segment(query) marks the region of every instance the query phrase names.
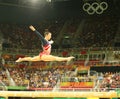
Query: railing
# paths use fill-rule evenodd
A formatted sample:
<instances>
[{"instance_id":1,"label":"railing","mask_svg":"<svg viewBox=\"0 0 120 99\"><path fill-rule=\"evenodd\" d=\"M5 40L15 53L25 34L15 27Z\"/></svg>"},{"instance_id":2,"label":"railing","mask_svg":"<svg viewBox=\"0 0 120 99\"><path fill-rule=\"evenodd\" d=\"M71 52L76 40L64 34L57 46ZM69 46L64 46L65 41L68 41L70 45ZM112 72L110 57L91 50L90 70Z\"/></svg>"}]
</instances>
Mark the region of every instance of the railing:
<instances>
[{"instance_id":1,"label":"railing","mask_svg":"<svg viewBox=\"0 0 120 99\"><path fill-rule=\"evenodd\" d=\"M111 47L104 48L106 47L101 47L97 48L97 47L95 48L78 48L62 49L53 49L51 54L53 55L62 56L63 56L63 52L66 51L68 52L68 56L74 56L76 57L75 60L85 60L83 61L87 60L87 61L86 65L91 60L100 60L105 63L107 61L111 59L114 60L115 58L116 61L119 56L120 58L120 56L117 55L120 55L116 53L120 53L120 48L118 47L113 48ZM32 50L24 49L7 48L6 48L2 50L3 55L4 54L19 55L27 55L31 56L35 55L34 56L39 54L40 51L42 51L42 49L39 50L39 49ZM112 59L113 57L114 59Z\"/></svg>"},{"instance_id":2,"label":"railing","mask_svg":"<svg viewBox=\"0 0 120 99\"><path fill-rule=\"evenodd\" d=\"M73 92L71 91L75 92L73 91L78 92L119 92L120 94L120 88L58 88L55 90L52 89L54 88L29 88L25 87L27 88L23 90L24 92L24 90L29 91L41 91L52 92L50 91L55 92L57 91L60 92L58 91L63 92L69 92L67 91ZM0 90L0 91L4 91L8 88L5 88L1 86L0 88L2 88L2 90ZM21 89L17 88L19 89L14 89L17 90L23 91ZM12 90L14 90L13 88ZM10 90L10 89L9 88L9 90Z\"/></svg>"}]
</instances>

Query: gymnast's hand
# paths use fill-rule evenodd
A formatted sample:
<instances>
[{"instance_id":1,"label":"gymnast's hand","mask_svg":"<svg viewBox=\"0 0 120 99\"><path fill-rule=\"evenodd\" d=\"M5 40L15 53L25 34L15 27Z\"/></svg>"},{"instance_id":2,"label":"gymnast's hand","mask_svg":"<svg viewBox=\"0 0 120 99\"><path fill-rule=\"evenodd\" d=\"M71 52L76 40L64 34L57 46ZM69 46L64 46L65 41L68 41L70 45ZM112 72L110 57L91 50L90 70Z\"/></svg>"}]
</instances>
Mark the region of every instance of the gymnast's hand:
<instances>
[{"instance_id":1,"label":"gymnast's hand","mask_svg":"<svg viewBox=\"0 0 120 99\"><path fill-rule=\"evenodd\" d=\"M55 42L52 40L50 40L49 43L52 44Z\"/></svg>"},{"instance_id":2,"label":"gymnast's hand","mask_svg":"<svg viewBox=\"0 0 120 99\"><path fill-rule=\"evenodd\" d=\"M31 25L28 27L33 31L37 30Z\"/></svg>"}]
</instances>

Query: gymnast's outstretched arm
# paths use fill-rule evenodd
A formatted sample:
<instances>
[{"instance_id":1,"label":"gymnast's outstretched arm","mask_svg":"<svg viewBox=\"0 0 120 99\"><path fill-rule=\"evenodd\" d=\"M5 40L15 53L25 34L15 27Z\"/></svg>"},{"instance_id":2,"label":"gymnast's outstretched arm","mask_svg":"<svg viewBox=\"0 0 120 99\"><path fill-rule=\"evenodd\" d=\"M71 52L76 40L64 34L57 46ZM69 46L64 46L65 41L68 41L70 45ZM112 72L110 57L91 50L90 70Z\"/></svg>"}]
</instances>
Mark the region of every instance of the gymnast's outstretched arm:
<instances>
[{"instance_id":1,"label":"gymnast's outstretched arm","mask_svg":"<svg viewBox=\"0 0 120 99\"><path fill-rule=\"evenodd\" d=\"M48 41L36 30L32 25L28 27L30 28L30 29L37 34L37 35L40 39L43 45L44 46L48 44Z\"/></svg>"}]
</instances>

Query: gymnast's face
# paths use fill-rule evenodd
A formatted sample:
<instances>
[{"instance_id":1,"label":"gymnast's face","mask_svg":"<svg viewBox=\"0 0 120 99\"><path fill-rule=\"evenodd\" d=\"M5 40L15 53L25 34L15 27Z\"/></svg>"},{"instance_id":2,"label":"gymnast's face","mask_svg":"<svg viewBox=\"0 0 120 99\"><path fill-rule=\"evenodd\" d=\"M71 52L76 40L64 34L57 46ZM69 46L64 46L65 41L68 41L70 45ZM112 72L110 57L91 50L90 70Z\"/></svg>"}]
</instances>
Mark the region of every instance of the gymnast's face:
<instances>
[{"instance_id":1,"label":"gymnast's face","mask_svg":"<svg viewBox=\"0 0 120 99\"><path fill-rule=\"evenodd\" d=\"M48 40L50 40L52 36L52 34L50 32L44 37Z\"/></svg>"}]
</instances>

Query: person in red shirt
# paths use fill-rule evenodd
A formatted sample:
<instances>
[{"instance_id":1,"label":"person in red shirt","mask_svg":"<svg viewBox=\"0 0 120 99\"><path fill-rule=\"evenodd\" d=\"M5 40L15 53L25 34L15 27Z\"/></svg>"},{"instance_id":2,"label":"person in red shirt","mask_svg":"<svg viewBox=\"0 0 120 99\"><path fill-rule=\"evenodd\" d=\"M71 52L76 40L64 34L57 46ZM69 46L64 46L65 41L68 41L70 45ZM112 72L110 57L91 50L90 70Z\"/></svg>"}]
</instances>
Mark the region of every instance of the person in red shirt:
<instances>
[{"instance_id":1,"label":"person in red shirt","mask_svg":"<svg viewBox=\"0 0 120 99\"><path fill-rule=\"evenodd\" d=\"M47 31L45 31L44 36L46 37L43 37L32 25L28 27L39 36L42 43L42 45L43 51L39 53L39 55L38 56L30 57L26 57L17 59L16 62L29 61L67 61L67 62L71 61L74 57L73 56L67 57L62 57L54 56L50 54L51 52L51 45L53 42L54 41L50 40L52 36L51 32Z\"/></svg>"}]
</instances>

